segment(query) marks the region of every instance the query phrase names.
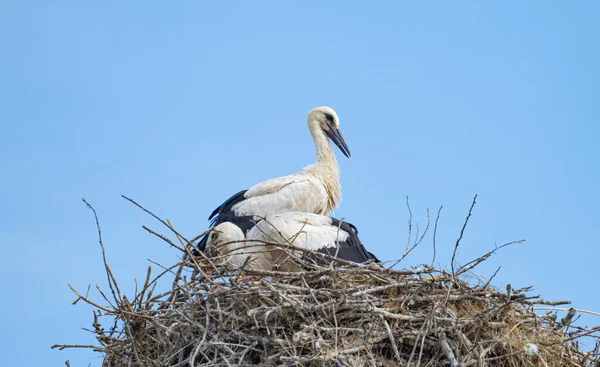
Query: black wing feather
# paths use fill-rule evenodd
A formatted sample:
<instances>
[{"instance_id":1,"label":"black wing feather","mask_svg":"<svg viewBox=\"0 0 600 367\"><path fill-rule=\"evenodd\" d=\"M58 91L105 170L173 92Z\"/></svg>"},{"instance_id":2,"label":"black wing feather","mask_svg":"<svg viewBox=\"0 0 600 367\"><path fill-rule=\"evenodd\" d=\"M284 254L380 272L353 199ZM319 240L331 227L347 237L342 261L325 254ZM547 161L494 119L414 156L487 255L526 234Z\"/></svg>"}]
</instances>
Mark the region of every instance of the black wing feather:
<instances>
[{"instance_id":1,"label":"black wing feather","mask_svg":"<svg viewBox=\"0 0 600 367\"><path fill-rule=\"evenodd\" d=\"M208 219L211 220L211 226L213 226L225 222L225 220L220 220L220 216L228 212L231 212L232 207L236 204L246 199L244 195L248 190L247 189L239 192L235 194L228 199L224 202L212 212Z\"/></svg>"},{"instance_id":2,"label":"black wing feather","mask_svg":"<svg viewBox=\"0 0 600 367\"><path fill-rule=\"evenodd\" d=\"M209 217L211 228L225 222L230 222L236 225L245 233L255 225L256 223L251 216L237 216L232 209L234 205L246 199L244 195L248 190L242 190L229 198L213 211ZM193 255L198 256L200 252L205 252L208 236L203 236L196 247L193 251Z\"/></svg>"},{"instance_id":3,"label":"black wing feather","mask_svg":"<svg viewBox=\"0 0 600 367\"><path fill-rule=\"evenodd\" d=\"M317 252L325 253L331 256L335 256L341 259L358 263L363 263L367 261L372 260L376 262L380 262L376 256L366 250L358 237L358 231L356 227L350 223L333 218L331 225L339 228L349 234L348 238L344 241L338 241L337 243L338 247L332 247L319 249Z\"/></svg>"}]
</instances>

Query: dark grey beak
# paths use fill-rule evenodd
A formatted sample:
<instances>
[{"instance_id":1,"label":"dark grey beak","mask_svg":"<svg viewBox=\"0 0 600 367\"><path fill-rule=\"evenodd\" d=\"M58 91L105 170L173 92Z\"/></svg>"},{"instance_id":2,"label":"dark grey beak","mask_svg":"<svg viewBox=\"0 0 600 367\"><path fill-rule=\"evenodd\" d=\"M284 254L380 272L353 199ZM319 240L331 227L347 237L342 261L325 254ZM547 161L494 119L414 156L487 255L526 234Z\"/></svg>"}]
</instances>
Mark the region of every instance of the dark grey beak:
<instances>
[{"instance_id":1,"label":"dark grey beak","mask_svg":"<svg viewBox=\"0 0 600 367\"><path fill-rule=\"evenodd\" d=\"M349 158L352 156L339 128L338 128L332 126L331 125L329 129L325 131L327 135L337 146L344 155Z\"/></svg>"}]
</instances>

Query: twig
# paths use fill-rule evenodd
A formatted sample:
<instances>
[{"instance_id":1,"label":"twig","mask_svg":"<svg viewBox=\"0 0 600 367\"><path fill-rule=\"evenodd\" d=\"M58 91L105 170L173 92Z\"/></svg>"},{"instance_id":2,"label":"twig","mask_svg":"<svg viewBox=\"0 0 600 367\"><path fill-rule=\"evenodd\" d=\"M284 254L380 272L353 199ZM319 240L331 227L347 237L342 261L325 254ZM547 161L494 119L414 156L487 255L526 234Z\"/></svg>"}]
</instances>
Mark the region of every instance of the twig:
<instances>
[{"instance_id":1,"label":"twig","mask_svg":"<svg viewBox=\"0 0 600 367\"><path fill-rule=\"evenodd\" d=\"M572 308L554 307L534 307L535 311L539 310L560 311L570 311L571 309ZM584 313L596 316L600 316L600 312L596 312L583 309L573 309L577 312L580 313ZM560 301L563 302L569 302L570 304L570 301Z\"/></svg>"},{"instance_id":2,"label":"twig","mask_svg":"<svg viewBox=\"0 0 600 367\"><path fill-rule=\"evenodd\" d=\"M108 283L112 293L115 303L120 307L120 303L121 295L118 291L118 298L114 288L118 288L116 284L116 280L113 275L108 265L102 239L101 230L97 214L94 208L83 198L81 199L86 205L93 213L95 219L97 230L99 242L101 249L103 261L107 277ZM114 282L115 287L112 286Z\"/></svg>"},{"instance_id":3,"label":"twig","mask_svg":"<svg viewBox=\"0 0 600 367\"><path fill-rule=\"evenodd\" d=\"M438 210L435 222L433 236L433 256L431 264L431 268L432 266L433 268L436 257L436 241L438 224L440 216L441 211L443 207L443 204Z\"/></svg>"},{"instance_id":4,"label":"twig","mask_svg":"<svg viewBox=\"0 0 600 367\"><path fill-rule=\"evenodd\" d=\"M526 241L526 239L520 240L509 242L497 247L480 257L460 267L455 275L460 275L466 272L471 270L484 261L497 251L505 247L515 244L519 244Z\"/></svg>"},{"instance_id":5,"label":"twig","mask_svg":"<svg viewBox=\"0 0 600 367\"><path fill-rule=\"evenodd\" d=\"M178 239L180 243L184 248L186 245L183 240L180 236L176 234L176 236ZM170 228L174 231L175 229L172 223L168 218L167 221L167 222Z\"/></svg>"},{"instance_id":6,"label":"twig","mask_svg":"<svg viewBox=\"0 0 600 367\"><path fill-rule=\"evenodd\" d=\"M501 266L499 266L493 274L482 288L482 289L486 289L490 284L494 277L497 275L501 268Z\"/></svg>"},{"instance_id":7,"label":"twig","mask_svg":"<svg viewBox=\"0 0 600 367\"><path fill-rule=\"evenodd\" d=\"M66 348L79 348L92 349L97 352L104 352L104 348L103 348L99 346L88 344L56 344L51 346L51 350L52 349L58 348L59 350L63 350Z\"/></svg>"},{"instance_id":8,"label":"twig","mask_svg":"<svg viewBox=\"0 0 600 367\"><path fill-rule=\"evenodd\" d=\"M78 296L78 300L80 299L91 305L108 313L112 313L114 311L99 305L96 303L88 299L82 295L80 294L69 284L69 288Z\"/></svg>"},{"instance_id":9,"label":"twig","mask_svg":"<svg viewBox=\"0 0 600 367\"><path fill-rule=\"evenodd\" d=\"M392 269L406 258L422 241L428 232L430 225L430 212L427 208L427 226L419 238L419 234L418 223L417 226L417 231L414 243L410 245L412 226L412 212L408 203L408 196L407 198L407 205L409 212L410 217L409 224L409 232L408 245L400 259L396 261L390 266L388 268Z\"/></svg>"},{"instance_id":10,"label":"twig","mask_svg":"<svg viewBox=\"0 0 600 367\"><path fill-rule=\"evenodd\" d=\"M185 237L180 234L165 221L156 215L139 204L132 199L124 195L120 196L132 203L136 206L152 216L153 217L159 221L168 228L176 235L187 243L190 243Z\"/></svg>"},{"instance_id":11,"label":"twig","mask_svg":"<svg viewBox=\"0 0 600 367\"><path fill-rule=\"evenodd\" d=\"M388 323L384 316L380 314L379 316L382 321L383 322L385 327L388 334L389 339L398 362L400 362L403 360L401 356L397 347L395 339Z\"/></svg>"},{"instance_id":12,"label":"twig","mask_svg":"<svg viewBox=\"0 0 600 367\"><path fill-rule=\"evenodd\" d=\"M407 195L406 197L406 203L407 209L409 213L408 232L408 237L407 244L405 252L407 251L410 246L410 244L412 236L412 219L413 217L411 208L409 203L409 199Z\"/></svg>"},{"instance_id":13,"label":"twig","mask_svg":"<svg viewBox=\"0 0 600 367\"><path fill-rule=\"evenodd\" d=\"M457 240L454 249L451 261L451 265L452 273L453 277L455 277L455 258L457 250L462 239L469 220L472 214L472 211L476 203L476 200L478 195L476 194L473 199L471 206L462 228L460 232L459 238Z\"/></svg>"},{"instance_id":14,"label":"twig","mask_svg":"<svg viewBox=\"0 0 600 367\"><path fill-rule=\"evenodd\" d=\"M171 246L176 248L181 251L181 252L186 253L186 250L182 247L179 246L164 236L156 232L144 225L141 227L150 233L160 238L164 241L170 244Z\"/></svg>"},{"instance_id":15,"label":"twig","mask_svg":"<svg viewBox=\"0 0 600 367\"><path fill-rule=\"evenodd\" d=\"M425 229L420 237L418 237L418 231L416 236L415 241L411 247L407 249L398 262L399 262L405 259L422 241L427 233L430 226L430 212L428 208L427 211L427 225Z\"/></svg>"},{"instance_id":16,"label":"twig","mask_svg":"<svg viewBox=\"0 0 600 367\"><path fill-rule=\"evenodd\" d=\"M459 367L459 364L451 348L448 343L446 335L443 331L438 333L438 339L441 347L447 358L449 362L451 367Z\"/></svg>"}]
</instances>

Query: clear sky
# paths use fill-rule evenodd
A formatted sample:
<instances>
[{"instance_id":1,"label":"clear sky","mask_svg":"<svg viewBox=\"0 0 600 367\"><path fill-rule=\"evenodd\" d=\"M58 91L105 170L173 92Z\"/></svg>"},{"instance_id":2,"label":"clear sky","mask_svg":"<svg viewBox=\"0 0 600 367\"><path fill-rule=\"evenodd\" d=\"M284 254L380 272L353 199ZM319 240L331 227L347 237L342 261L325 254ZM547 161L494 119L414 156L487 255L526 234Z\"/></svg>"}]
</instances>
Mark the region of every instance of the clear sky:
<instances>
[{"instance_id":1,"label":"clear sky","mask_svg":"<svg viewBox=\"0 0 600 367\"><path fill-rule=\"evenodd\" d=\"M444 206L439 224L437 258L441 267L448 266L454 242L475 193L480 197L456 259L463 264L507 241L526 238L528 242L502 250L478 270L489 276L502 265L493 285L532 286L547 299L572 299L576 308L600 310L598 286L599 159L600 113L600 6L596 1L557 2L391 2L365 3L309 1L232 2L200 1L154 2L1 1L0 6L0 106L1 116L0 145L0 276L2 288L0 336L5 365L60 365L69 358L74 366L100 366L101 359L90 351L50 351L53 343L94 343L93 336L79 328L91 326L92 308L73 304L69 284L84 292L88 285L106 287L92 214L80 200L83 196L98 210L110 263L123 288L131 292L134 278L143 279L149 258L164 264L175 263L178 253L141 229L142 224L166 231L119 196L125 193L172 222L189 238L207 229L207 214L232 194L255 183L297 171L314 160L314 150L306 124L306 113L315 106L329 105L337 111L352 159L337 154L342 172L343 202L334 215L355 223L367 248L383 259L399 258L406 245L407 225L406 196L421 227L426 223L426 210ZM431 262L431 237L402 266ZM600 324L600 319L587 317L586 322Z\"/></svg>"}]
</instances>

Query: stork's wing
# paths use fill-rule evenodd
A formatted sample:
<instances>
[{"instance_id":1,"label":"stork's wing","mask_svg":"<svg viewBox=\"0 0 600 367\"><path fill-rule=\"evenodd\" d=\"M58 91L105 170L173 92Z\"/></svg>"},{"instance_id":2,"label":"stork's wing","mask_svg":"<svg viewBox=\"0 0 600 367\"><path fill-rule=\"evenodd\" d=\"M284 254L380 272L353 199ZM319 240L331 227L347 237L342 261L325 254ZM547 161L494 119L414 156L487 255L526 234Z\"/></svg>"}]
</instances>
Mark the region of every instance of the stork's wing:
<instances>
[{"instance_id":1,"label":"stork's wing","mask_svg":"<svg viewBox=\"0 0 600 367\"><path fill-rule=\"evenodd\" d=\"M300 248L325 253L338 258L354 262L361 263L371 260L378 261L376 257L365 249L358 237L358 230L351 224L326 216L307 213L290 212L269 216L266 221L259 222L247 236L251 238L267 241L288 243Z\"/></svg>"},{"instance_id":2,"label":"stork's wing","mask_svg":"<svg viewBox=\"0 0 600 367\"><path fill-rule=\"evenodd\" d=\"M255 215L263 218L271 215L293 211L312 213L322 213L326 210L327 202L327 194L324 187L315 177L301 173L272 179L258 184L252 187L244 193L244 199L232 205L231 209L237 216L250 215Z\"/></svg>"},{"instance_id":3,"label":"stork's wing","mask_svg":"<svg viewBox=\"0 0 600 367\"><path fill-rule=\"evenodd\" d=\"M255 185L249 189L240 191L228 199L211 213L209 218L212 227L224 222L231 222L239 227L245 233L257 224L255 216L263 218L273 214L295 211L311 213L323 213L327 205L327 194L321 183L311 175L301 173L272 179ZM198 251L204 251L208 237L204 236L197 245Z\"/></svg>"},{"instance_id":4,"label":"stork's wing","mask_svg":"<svg viewBox=\"0 0 600 367\"><path fill-rule=\"evenodd\" d=\"M216 221L223 222L225 221L219 221L219 216L224 214L231 210L234 205L244 200L245 196L243 195L249 190L242 190L231 197L224 202L212 212L208 219L211 220L211 226L214 226Z\"/></svg>"}]
</instances>

